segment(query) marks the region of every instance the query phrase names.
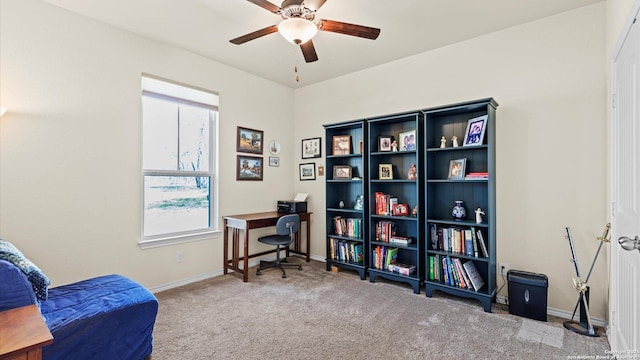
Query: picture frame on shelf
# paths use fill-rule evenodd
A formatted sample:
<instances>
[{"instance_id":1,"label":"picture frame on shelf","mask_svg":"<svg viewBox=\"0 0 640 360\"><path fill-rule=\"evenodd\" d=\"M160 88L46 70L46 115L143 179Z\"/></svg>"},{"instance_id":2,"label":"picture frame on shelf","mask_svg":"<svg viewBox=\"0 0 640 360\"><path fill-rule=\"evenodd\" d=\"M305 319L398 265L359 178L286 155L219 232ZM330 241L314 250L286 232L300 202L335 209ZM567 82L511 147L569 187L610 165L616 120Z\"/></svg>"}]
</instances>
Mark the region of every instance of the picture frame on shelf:
<instances>
[{"instance_id":1,"label":"picture frame on shelf","mask_svg":"<svg viewBox=\"0 0 640 360\"><path fill-rule=\"evenodd\" d=\"M352 177L352 167L348 165L337 165L333 166L333 179L336 180L350 180Z\"/></svg>"},{"instance_id":2,"label":"picture frame on shelf","mask_svg":"<svg viewBox=\"0 0 640 360\"><path fill-rule=\"evenodd\" d=\"M394 204L391 210L392 210L392 215L395 216L407 216L409 213L409 208L408 204Z\"/></svg>"},{"instance_id":3,"label":"picture frame on shelf","mask_svg":"<svg viewBox=\"0 0 640 360\"><path fill-rule=\"evenodd\" d=\"M269 159L269 166L274 167L279 167L279 157L270 156Z\"/></svg>"},{"instance_id":4,"label":"picture frame on shelf","mask_svg":"<svg viewBox=\"0 0 640 360\"><path fill-rule=\"evenodd\" d=\"M299 165L299 175L300 181L313 180L317 179L316 178L316 170L315 163L305 163Z\"/></svg>"},{"instance_id":5,"label":"picture frame on shelf","mask_svg":"<svg viewBox=\"0 0 640 360\"><path fill-rule=\"evenodd\" d=\"M451 160L450 162L449 169L447 178L451 180L459 180L464 179L465 174L466 162L467 158L462 158L460 159Z\"/></svg>"},{"instance_id":6,"label":"picture frame on shelf","mask_svg":"<svg viewBox=\"0 0 640 360\"><path fill-rule=\"evenodd\" d=\"M236 180L241 181L263 181L263 158L261 157L237 155L237 165Z\"/></svg>"},{"instance_id":7,"label":"picture frame on shelf","mask_svg":"<svg viewBox=\"0 0 640 360\"><path fill-rule=\"evenodd\" d=\"M351 154L351 135L336 135L338 136L333 136L332 140L333 148L332 146L333 151L333 155L347 155Z\"/></svg>"},{"instance_id":8,"label":"picture frame on shelf","mask_svg":"<svg viewBox=\"0 0 640 360\"><path fill-rule=\"evenodd\" d=\"M468 120L463 146L482 146L488 118L488 115L485 115L477 117Z\"/></svg>"},{"instance_id":9,"label":"picture frame on shelf","mask_svg":"<svg viewBox=\"0 0 640 360\"><path fill-rule=\"evenodd\" d=\"M392 180L393 178L393 168L392 164L379 164L379 180Z\"/></svg>"},{"instance_id":10,"label":"picture frame on shelf","mask_svg":"<svg viewBox=\"0 0 640 360\"><path fill-rule=\"evenodd\" d=\"M260 130L251 129L238 126L237 129L237 152L263 154L263 138L264 132Z\"/></svg>"},{"instance_id":11,"label":"picture frame on shelf","mask_svg":"<svg viewBox=\"0 0 640 360\"><path fill-rule=\"evenodd\" d=\"M321 140L320 136L315 138L303 139L302 142L302 159L313 158L321 158Z\"/></svg>"},{"instance_id":12,"label":"picture frame on shelf","mask_svg":"<svg viewBox=\"0 0 640 360\"><path fill-rule=\"evenodd\" d=\"M399 133L399 137L400 145L399 143L400 151L415 151L416 149L416 130L414 129L415 130L411 130Z\"/></svg>"},{"instance_id":13,"label":"picture frame on shelf","mask_svg":"<svg viewBox=\"0 0 640 360\"><path fill-rule=\"evenodd\" d=\"M392 144L394 140L393 136L386 135L382 135L378 137L378 152L388 152L392 151Z\"/></svg>"}]
</instances>

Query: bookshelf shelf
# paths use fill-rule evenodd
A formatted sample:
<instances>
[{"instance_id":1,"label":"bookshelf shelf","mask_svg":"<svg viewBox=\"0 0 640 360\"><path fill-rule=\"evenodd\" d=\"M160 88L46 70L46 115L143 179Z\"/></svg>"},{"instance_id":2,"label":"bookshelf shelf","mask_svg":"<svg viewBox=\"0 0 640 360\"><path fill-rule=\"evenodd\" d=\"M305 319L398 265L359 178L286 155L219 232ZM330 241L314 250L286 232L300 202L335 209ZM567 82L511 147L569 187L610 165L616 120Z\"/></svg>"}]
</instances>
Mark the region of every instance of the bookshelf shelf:
<instances>
[{"instance_id":1,"label":"bookshelf shelf","mask_svg":"<svg viewBox=\"0 0 640 360\"><path fill-rule=\"evenodd\" d=\"M496 293L496 258L495 237L496 229L495 172L495 111L498 105L492 98L477 101L425 110L425 127L424 140L427 147L424 167L427 174L424 193L426 206L425 219L426 232L429 238L425 243L426 274L425 285L426 296L431 297L435 289L452 295L475 299L481 302L486 312L491 312L491 305ZM441 136L450 139L455 135L461 143L465 137L468 121L482 116L486 116L485 131L482 145L453 147L439 148ZM488 173L486 178L474 179L448 179L450 161L464 158L466 162L465 173L476 172ZM463 201L467 214L464 220L455 220L451 214L455 201ZM482 223L476 224L474 211L479 207L485 212ZM474 290L482 282L481 288ZM481 249L481 240L485 249ZM486 256L481 254L486 249Z\"/></svg>"}]
</instances>

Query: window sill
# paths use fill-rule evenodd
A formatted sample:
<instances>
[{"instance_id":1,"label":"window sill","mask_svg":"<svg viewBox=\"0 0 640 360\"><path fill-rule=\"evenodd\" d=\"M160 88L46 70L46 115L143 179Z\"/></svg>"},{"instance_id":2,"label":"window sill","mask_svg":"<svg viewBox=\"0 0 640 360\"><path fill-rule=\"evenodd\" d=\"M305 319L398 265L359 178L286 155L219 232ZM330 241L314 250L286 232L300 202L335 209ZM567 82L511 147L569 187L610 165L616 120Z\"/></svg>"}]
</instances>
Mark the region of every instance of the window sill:
<instances>
[{"instance_id":1,"label":"window sill","mask_svg":"<svg viewBox=\"0 0 640 360\"><path fill-rule=\"evenodd\" d=\"M223 231L217 230L193 234L172 236L149 239L142 240L137 243L142 250L160 247L173 245L182 243L214 239L220 237Z\"/></svg>"}]
</instances>

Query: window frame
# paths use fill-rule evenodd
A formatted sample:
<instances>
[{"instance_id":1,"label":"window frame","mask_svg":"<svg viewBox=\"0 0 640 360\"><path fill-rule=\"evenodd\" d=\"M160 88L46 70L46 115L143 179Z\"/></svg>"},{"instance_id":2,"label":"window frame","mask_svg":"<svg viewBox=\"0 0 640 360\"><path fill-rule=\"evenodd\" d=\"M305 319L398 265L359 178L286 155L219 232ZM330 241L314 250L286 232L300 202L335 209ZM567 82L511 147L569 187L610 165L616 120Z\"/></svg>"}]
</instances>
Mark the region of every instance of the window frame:
<instances>
[{"instance_id":1,"label":"window frame","mask_svg":"<svg viewBox=\"0 0 640 360\"><path fill-rule=\"evenodd\" d=\"M207 104L147 90L143 87L140 99L141 108L140 115L141 137L141 188L142 192L141 201L141 237L138 243L141 249L145 249L187 242L203 240L219 237L221 233L218 217L219 198L218 183L218 157L219 109L217 105ZM144 146L142 142L144 135L144 117L142 105L145 97L153 98L180 104L209 109L209 171L170 170L150 170L144 168ZM192 230L150 235L145 235L144 231L145 223L145 179L148 176L202 177L209 177L209 227L205 229ZM214 92L156 77L143 74L142 79L147 78L173 85L208 93L215 96L217 103L218 94Z\"/></svg>"}]
</instances>

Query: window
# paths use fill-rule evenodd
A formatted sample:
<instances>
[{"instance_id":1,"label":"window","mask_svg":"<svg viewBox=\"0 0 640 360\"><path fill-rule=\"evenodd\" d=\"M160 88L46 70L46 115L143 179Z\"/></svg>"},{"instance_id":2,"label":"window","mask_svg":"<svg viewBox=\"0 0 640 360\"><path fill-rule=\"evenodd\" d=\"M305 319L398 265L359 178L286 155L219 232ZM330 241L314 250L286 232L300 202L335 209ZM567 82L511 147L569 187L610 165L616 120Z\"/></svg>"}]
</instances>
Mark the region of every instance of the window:
<instances>
[{"instance_id":1,"label":"window","mask_svg":"<svg viewBox=\"0 0 640 360\"><path fill-rule=\"evenodd\" d=\"M140 243L141 247L151 247L171 243L205 238L217 231L217 192L215 168L218 107L218 96L213 93L161 80L147 76L142 76L142 132L143 216L143 239Z\"/></svg>"}]
</instances>

